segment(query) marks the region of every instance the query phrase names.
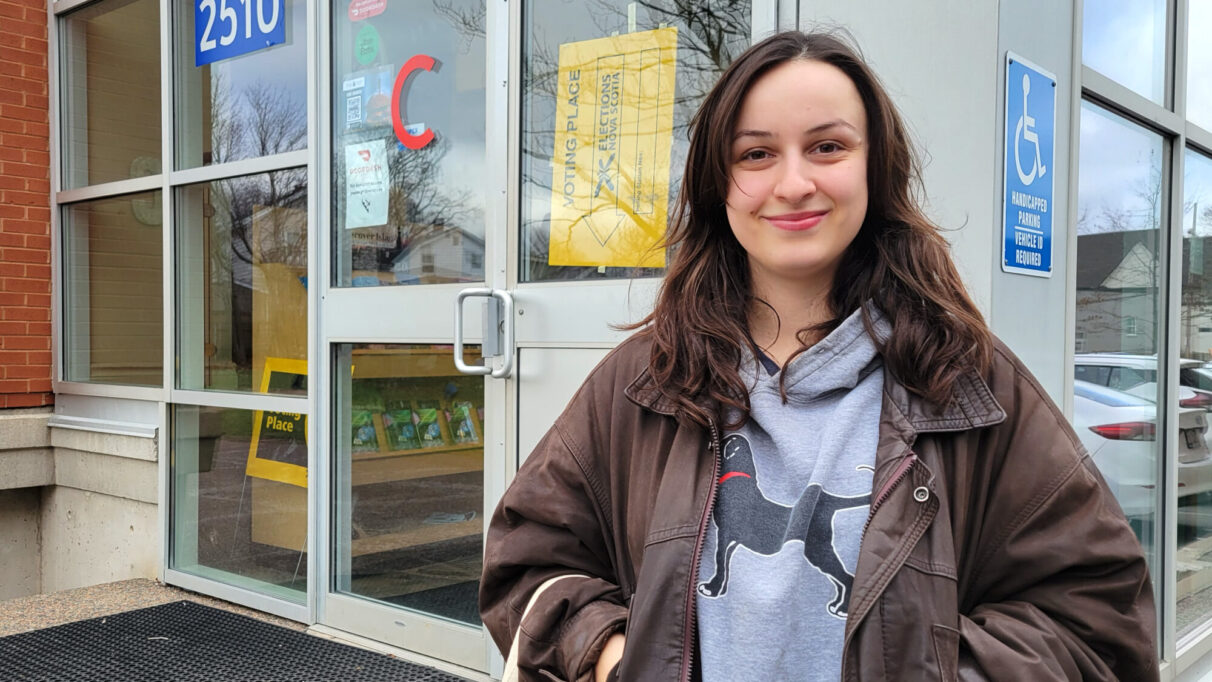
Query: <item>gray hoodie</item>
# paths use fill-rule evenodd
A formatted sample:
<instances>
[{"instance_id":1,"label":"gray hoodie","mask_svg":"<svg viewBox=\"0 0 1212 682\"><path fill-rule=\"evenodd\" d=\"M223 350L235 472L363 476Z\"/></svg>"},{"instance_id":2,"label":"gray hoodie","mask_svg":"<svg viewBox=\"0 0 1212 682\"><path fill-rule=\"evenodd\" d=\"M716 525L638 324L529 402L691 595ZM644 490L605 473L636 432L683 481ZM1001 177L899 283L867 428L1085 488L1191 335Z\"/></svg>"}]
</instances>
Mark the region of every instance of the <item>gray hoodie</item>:
<instances>
[{"instance_id":1,"label":"gray hoodie","mask_svg":"<svg viewBox=\"0 0 1212 682\"><path fill-rule=\"evenodd\" d=\"M781 399L777 366L751 357L742 362L741 375L751 386L749 420L739 429L725 434L720 482L699 568L698 633L704 682L729 682L737 680L839 680L849 594L869 508L883 384L882 362L857 310L824 339L792 360L786 368L787 403ZM886 334L887 322L875 314L876 332Z\"/></svg>"}]
</instances>

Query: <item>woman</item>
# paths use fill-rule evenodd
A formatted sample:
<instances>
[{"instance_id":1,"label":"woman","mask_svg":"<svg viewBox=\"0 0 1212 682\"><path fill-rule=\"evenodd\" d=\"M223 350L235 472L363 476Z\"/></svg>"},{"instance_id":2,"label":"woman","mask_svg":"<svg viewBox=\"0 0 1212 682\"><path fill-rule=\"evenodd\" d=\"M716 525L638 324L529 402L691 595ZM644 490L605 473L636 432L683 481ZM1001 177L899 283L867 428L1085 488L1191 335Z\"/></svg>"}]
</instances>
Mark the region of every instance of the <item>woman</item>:
<instances>
[{"instance_id":1,"label":"woman","mask_svg":"<svg viewBox=\"0 0 1212 682\"><path fill-rule=\"evenodd\" d=\"M654 313L597 367L514 479L490 524L480 600L484 621L503 652L512 649L522 679L539 680L1044 680L1156 678L1155 617L1147 568L1139 545L1105 484L1062 416L1020 362L992 336L965 291L941 237L910 194L919 173L898 114L875 76L848 45L833 36L790 32L765 40L734 61L695 116L679 208L668 240L674 254Z\"/></svg>"}]
</instances>

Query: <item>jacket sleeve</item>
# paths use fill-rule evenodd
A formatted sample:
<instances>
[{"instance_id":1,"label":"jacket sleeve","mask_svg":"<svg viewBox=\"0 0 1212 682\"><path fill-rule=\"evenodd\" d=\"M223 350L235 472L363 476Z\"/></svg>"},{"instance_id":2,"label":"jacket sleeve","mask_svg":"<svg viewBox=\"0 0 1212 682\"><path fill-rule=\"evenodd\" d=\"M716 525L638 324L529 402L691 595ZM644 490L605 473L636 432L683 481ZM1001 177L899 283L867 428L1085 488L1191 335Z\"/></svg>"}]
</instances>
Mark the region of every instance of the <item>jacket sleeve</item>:
<instances>
[{"instance_id":1,"label":"jacket sleeve","mask_svg":"<svg viewBox=\"0 0 1212 682\"><path fill-rule=\"evenodd\" d=\"M997 395L1011 417L998 430L996 449L1003 451L1002 470L985 501L986 517L1007 520L982 530L967 586L961 584L959 680L1156 680L1159 674L1156 650L1156 616L1148 569L1141 547L1106 483L1063 416L1030 375L1018 362L1012 393Z\"/></svg>"},{"instance_id":2,"label":"jacket sleeve","mask_svg":"<svg viewBox=\"0 0 1212 682\"><path fill-rule=\"evenodd\" d=\"M628 612L615 574L611 552L613 531L605 513L605 486L578 447L570 442L557 421L523 465L495 511L488 530L480 592L481 616L499 649L506 656L517 633L519 680L552 680L592 681L593 668L608 636L623 628ZM552 577L569 574L580 576L557 581L539 595L522 623L522 615L537 588Z\"/></svg>"}]
</instances>

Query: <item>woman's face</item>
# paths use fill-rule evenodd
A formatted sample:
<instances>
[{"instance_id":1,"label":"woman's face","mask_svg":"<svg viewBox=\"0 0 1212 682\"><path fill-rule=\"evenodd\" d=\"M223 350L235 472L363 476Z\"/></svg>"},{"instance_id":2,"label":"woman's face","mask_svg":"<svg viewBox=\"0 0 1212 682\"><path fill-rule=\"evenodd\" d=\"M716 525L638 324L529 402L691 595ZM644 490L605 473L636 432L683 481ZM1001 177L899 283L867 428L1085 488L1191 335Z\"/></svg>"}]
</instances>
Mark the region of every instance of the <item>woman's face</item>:
<instances>
[{"instance_id":1,"label":"woman's face","mask_svg":"<svg viewBox=\"0 0 1212 682\"><path fill-rule=\"evenodd\" d=\"M746 252L756 293L768 295L783 287L827 293L843 253L858 233L867 211L867 115L856 87L841 70L824 62L797 60L780 65L760 77L746 94L730 140L730 182L725 208L734 235Z\"/></svg>"}]
</instances>

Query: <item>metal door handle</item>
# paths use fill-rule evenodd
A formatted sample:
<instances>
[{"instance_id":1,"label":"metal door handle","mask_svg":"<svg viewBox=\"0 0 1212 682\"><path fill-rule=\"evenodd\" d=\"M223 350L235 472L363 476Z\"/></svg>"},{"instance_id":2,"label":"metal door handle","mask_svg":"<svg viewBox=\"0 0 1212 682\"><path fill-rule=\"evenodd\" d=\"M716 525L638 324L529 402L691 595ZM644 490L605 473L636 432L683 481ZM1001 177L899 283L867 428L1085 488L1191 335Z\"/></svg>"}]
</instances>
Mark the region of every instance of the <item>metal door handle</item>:
<instances>
[{"instance_id":1,"label":"metal door handle","mask_svg":"<svg viewBox=\"0 0 1212 682\"><path fill-rule=\"evenodd\" d=\"M505 290L487 288L469 288L458 292L455 305L454 344L454 360L456 369L462 373L473 375L489 375L495 378L507 378L512 372L514 360L514 341L513 300L511 295ZM464 360L463 315L463 303L465 299L473 297L492 298L497 305L489 310L488 319L491 323L486 326L484 332L486 341L491 336L501 335L499 346L504 357L502 365L495 370L488 366L467 365ZM496 356L484 354L484 358Z\"/></svg>"}]
</instances>

